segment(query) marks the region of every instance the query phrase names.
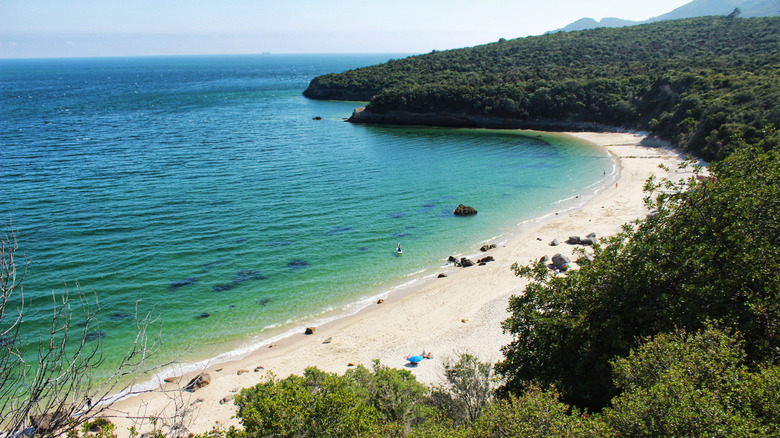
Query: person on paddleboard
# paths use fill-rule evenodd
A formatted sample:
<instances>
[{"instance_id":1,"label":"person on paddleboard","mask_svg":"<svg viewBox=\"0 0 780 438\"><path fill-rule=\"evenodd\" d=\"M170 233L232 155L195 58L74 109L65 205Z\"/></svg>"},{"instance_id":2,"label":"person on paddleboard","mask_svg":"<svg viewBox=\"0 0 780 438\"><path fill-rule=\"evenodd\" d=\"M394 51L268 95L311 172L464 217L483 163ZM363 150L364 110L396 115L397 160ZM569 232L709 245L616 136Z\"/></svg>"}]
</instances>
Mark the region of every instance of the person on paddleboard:
<instances>
[{"instance_id":1,"label":"person on paddleboard","mask_svg":"<svg viewBox=\"0 0 780 438\"><path fill-rule=\"evenodd\" d=\"M399 242L397 246L397 251L398 253L402 253L401 245Z\"/></svg>"}]
</instances>

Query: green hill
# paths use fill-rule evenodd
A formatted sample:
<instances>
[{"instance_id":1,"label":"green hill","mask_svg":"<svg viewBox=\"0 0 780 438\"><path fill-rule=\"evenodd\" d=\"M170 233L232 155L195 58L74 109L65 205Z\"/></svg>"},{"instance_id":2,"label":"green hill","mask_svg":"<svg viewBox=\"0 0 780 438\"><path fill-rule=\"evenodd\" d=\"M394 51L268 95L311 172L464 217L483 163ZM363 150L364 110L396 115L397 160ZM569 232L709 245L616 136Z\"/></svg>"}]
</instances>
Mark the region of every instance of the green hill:
<instances>
[{"instance_id":1,"label":"green hill","mask_svg":"<svg viewBox=\"0 0 780 438\"><path fill-rule=\"evenodd\" d=\"M364 111L353 114L352 122L504 128L559 129L595 129L606 126L648 131L706 159L722 159L742 143L757 145L767 150L777 147L780 137L775 127L780 126L780 17L752 18L703 17L620 28L605 28L500 41L480 46L419 55L378 65L315 78L303 95L317 99L370 100Z\"/></svg>"}]
</instances>

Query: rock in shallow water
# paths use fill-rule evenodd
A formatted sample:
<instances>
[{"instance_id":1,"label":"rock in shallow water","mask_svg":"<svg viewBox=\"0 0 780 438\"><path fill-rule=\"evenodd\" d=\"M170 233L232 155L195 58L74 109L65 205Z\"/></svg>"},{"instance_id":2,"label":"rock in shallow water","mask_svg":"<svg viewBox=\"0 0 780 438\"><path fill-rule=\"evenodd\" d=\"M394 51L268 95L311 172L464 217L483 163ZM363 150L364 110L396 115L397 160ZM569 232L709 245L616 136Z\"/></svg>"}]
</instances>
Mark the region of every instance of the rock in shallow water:
<instances>
[{"instance_id":1,"label":"rock in shallow water","mask_svg":"<svg viewBox=\"0 0 780 438\"><path fill-rule=\"evenodd\" d=\"M459 204L453 212L454 215L459 216L470 216L475 215L477 214L477 210L472 207L464 205L465 204Z\"/></svg>"}]
</instances>

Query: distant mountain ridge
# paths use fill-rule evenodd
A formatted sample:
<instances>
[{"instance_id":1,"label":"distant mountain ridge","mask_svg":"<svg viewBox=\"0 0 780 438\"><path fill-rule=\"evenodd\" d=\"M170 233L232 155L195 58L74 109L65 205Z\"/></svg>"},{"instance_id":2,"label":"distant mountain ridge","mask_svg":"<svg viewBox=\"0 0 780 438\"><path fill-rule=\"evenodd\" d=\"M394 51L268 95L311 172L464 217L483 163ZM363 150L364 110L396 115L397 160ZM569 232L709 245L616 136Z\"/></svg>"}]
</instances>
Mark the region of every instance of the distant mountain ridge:
<instances>
[{"instance_id":1,"label":"distant mountain ridge","mask_svg":"<svg viewBox=\"0 0 780 438\"><path fill-rule=\"evenodd\" d=\"M736 8L740 8L740 17L746 18L751 17L774 16L780 15L780 0L696 0L677 8L670 12L644 21L634 21L611 17L603 18L598 21L591 18L582 18L560 29L554 30L547 33L576 31L604 27L622 27L661 21L706 16L727 15L733 12Z\"/></svg>"}]
</instances>

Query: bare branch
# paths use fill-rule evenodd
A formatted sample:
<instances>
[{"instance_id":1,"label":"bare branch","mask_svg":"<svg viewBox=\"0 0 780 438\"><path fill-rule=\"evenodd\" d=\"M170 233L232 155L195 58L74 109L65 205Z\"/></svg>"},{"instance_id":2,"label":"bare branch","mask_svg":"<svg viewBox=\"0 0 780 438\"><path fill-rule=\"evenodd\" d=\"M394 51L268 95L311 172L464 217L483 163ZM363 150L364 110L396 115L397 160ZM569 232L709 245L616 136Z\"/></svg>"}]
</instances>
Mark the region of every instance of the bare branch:
<instances>
[{"instance_id":1,"label":"bare branch","mask_svg":"<svg viewBox=\"0 0 780 438\"><path fill-rule=\"evenodd\" d=\"M112 414L111 406L118 398L118 393L127 396L140 394L148 390L135 390L141 378L164 367L170 366L172 362L149 368L146 360L158 351L161 341L160 321L150 312L140 316L137 301L135 308L136 335L127 352L113 372L107 377L94 381L94 372L104 361L98 318L100 307L96 292L85 294L77 283L73 294L66 287L64 292L52 292L52 309L49 331L40 334L36 344L21 336L27 307L22 288L23 275L18 275L16 257L18 246L15 233L9 220L0 238L0 431L0 437L17 436L23 432L32 430L39 435L55 437L77 432L83 424ZM162 421L171 435L181 435L185 429L185 421L194 411L184 403L183 391L171 392L173 413ZM74 311L85 321L81 330L73 330ZM9 312L13 302L17 307L14 313ZM148 332L151 327L157 328L155 332Z\"/></svg>"}]
</instances>

